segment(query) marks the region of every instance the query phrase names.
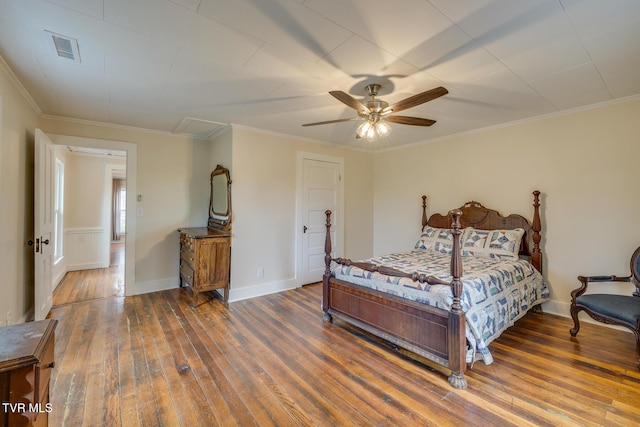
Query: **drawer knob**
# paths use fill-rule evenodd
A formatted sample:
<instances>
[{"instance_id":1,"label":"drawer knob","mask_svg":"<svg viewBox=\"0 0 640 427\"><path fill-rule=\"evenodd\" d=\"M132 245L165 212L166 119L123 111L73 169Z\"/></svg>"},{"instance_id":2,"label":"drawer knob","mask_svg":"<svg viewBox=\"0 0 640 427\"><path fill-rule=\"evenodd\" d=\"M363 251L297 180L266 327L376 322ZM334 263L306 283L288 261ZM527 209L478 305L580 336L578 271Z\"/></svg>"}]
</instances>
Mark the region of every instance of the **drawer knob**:
<instances>
[{"instance_id":1,"label":"drawer knob","mask_svg":"<svg viewBox=\"0 0 640 427\"><path fill-rule=\"evenodd\" d=\"M45 364L45 369L51 369L55 368L55 361L52 361L52 362L46 365Z\"/></svg>"}]
</instances>

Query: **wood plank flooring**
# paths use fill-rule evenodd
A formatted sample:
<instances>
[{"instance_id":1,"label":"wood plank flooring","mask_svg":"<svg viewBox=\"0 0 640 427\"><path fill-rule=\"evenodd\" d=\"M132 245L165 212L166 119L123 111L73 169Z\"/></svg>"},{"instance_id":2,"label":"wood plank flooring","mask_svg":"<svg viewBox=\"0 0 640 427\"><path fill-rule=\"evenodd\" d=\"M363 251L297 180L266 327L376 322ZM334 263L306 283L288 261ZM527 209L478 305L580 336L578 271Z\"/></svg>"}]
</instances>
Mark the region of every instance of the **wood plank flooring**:
<instances>
[{"instance_id":1,"label":"wood plank flooring","mask_svg":"<svg viewBox=\"0 0 640 427\"><path fill-rule=\"evenodd\" d=\"M56 288L53 297L53 305L56 306L80 301L117 296L124 296L124 242L119 243L112 243L110 247L110 267L102 269L95 269L67 272Z\"/></svg>"},{"instance_id":2,"label":"wood plank flooring","mask_svg":"<svg viewBox=\"0 0 640 427\"><path fill-rule=\"evenodd\" d=\"M496 360L490 366L478 361L467 373L468 390L452 390L445 375L344 323L328 324L322 322L320 284L225 305L218 298L193 309L190 290L178 289L136 296L96 299L53 307L50 316L59 320L56 336L56 365L51 380L51 426L231 426L369 426L457 426L470 425L485 426L640 425L640 377L633 335L585 322L577 338L570 338L571 320L547 314L529 314L489 346Z\"/></svg>"}]
</instances>

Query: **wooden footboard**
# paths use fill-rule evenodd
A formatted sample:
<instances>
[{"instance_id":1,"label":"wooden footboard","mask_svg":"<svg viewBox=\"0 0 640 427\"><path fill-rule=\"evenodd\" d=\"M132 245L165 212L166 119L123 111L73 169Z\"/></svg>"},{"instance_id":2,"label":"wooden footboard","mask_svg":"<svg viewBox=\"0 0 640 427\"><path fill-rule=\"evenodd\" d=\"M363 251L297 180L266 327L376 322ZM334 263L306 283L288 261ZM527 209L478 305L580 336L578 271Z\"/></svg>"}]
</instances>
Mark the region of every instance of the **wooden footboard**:
<instances>
[{"instance_id":1,"label":"wooden footboard","mask_svg":"<svg viewBox=\"0 0 640 427\"><path fill-rule=\"evenodd\" d=\"M346 258L331 258L330 221L331 211L326 211L325 272L323 279L323 308L325 321L332 321L332 316L336 316L390 342L444 366L452 371L448 381L454 388L465 389L467 384L464 375L466 363L465 315L460 302L462 290L462 267L460 245L460 226L459 219L462 213L458 210L450 211L452 222L453 246L451 266L452 282L445 282L432 276L414 273L407 273L379 265L352 261ZM336 279L331 271L331 262L346 265L353 265L368 271L377 272L396 277L406 277L421 283L436 284L451 286L453 295L453 301L451 312Z\"/></svg>"}]
</instances>

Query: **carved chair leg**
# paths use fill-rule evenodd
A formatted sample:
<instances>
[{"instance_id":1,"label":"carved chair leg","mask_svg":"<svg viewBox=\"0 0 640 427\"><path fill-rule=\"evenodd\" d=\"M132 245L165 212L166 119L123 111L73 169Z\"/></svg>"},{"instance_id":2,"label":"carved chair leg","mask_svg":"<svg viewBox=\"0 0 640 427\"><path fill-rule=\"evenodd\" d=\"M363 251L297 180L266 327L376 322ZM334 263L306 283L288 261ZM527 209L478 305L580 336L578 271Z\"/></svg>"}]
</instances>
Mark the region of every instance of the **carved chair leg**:
<instances>
[{"instance_id":1,"label":"carved chair leg","mask_svg":"<svg viewBox=\"0 0 640 427\"><path fill-rule=\"evenodd\" d=\"M579 331L580 327L579 319L578 318L578 314L580 310L576 307L575 306L571 306L570 312L574 323L574 327L570 331L571 336L575 337Z\"/></svg>"}]
</instances>

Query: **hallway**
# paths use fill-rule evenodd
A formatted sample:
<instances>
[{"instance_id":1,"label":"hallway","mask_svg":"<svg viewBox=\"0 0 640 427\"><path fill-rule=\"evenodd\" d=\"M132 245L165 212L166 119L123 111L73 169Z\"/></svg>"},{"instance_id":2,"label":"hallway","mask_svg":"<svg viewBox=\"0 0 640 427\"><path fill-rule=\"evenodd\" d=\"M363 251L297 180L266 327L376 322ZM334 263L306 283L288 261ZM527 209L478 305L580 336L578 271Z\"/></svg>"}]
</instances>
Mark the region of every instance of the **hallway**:
<instances>
[{"instance_id":1,"label":"hallway","mask_svg":"<svg viewBox=\"0 0 640 427\"><path fill-rule=\"evenodd\" d=\"M53 293L53 306L59 306L77 302L120 296L124 296L125 246L125 242L111 243L110 260L110 265L108 268L73 271L67 272Z\"/></svg>"}]
</instances>

